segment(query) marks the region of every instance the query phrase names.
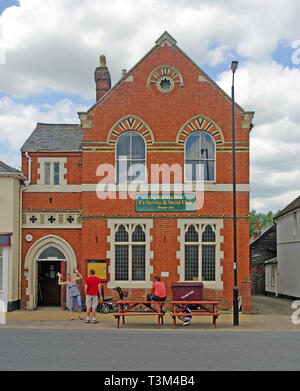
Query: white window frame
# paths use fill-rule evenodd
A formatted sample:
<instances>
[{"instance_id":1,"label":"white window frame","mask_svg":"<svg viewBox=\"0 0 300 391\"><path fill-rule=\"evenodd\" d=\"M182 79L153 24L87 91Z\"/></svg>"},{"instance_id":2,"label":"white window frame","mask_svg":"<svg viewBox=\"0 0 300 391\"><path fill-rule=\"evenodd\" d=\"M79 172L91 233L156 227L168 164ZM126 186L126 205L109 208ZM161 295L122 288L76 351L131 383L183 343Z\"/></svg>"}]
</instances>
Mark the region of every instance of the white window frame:
<instances>
[{"instance_id":1,"label":"white window frame","mask_svg":"<svg viewBox=\"0 0 300 391\"><path fill-rule=\"evenodd\" d=\"M7 313L8 295L8 263L9 251L11 247L5 246L0 246L1 257L2 259L2 288L0 291L0 324L4 324L6 323L5 316L6 311Z\"/></svg>"},{"instance_id":2,"label":"white window frame","mask_svg":"<svg viewBox=\"0 0 300 391\"><path fill-rule=\"evenodd\" d=\"M206 288L215 289L223 289L223 282L221 279L223 271L223 267L221 265L221 260L223 259L224 255L220 248L223 241L223 236L220 235L220 231L223 226L223 219L178 219L177 226L181 232L178 237L178 241L180 244L180 249L177 253L177 257L180 261L180 265L178 267L178 272L180 281L186 282L185 277L185 245L199 245L199 250L198 254L199 258L199 281L203 282ZM212 227L215 234L215 281L202 281L201 275L202 261L202 246L211 245L211 242L202 242L202 235L208 225ZM185 235L190 225L194 225L198 234L198 242L185 242Z\"/></svg>"},{"instance_id":3,"label":"white window frame","mask_svg":"<svg viewBox=\"0 0 300 391\"><path fill-rule=\"evenodd\" d=\"M206 159L212 161L214 161L214 179L212 180L204 180L205 183L210 184L215 184L216 182L216 156L217 158L216 151L216 143L214 138L210 133L206 132L204 133L208 134L210 136L214 143L214 159ZM184 145L184 183L196 183L200 181L188 180L187 177L187 173L186 154L186 143L189 137L190 136L194 133L193 131L185 140ZM204 132L204 131L201 130L197 131L194 132ZM204 159L199 159L199 161L202 160Z\"/></svg>"},{"instance_id":4,"label":"white window frame","mask_svg":"<svg viewBox=\"0 0 300 391\"><path fill-rule=\"evenodd\" d=\"M67 169L65 166L66 161L67 163L67 158L60 158L54 157L52 158L48 157L42 158L38 158L38 164L39 162L40 166L38 169L38 174L40 174L40 179L37 180L37 184L40 185L49 186L53 186L66 185L68 180L64 178L67 173ZM58 184L54 184L54 166L55 162L59 164L59 182ZM46 184L45 170L45 166L46 162L50 164L50 184Z\"/></svg>"},{"instance_id":5,"label":"white window frame","mask_svg":"<svg viewBox=\"0 0 300 391\"><path fill-rule=\"evenodd\" d=\"M147 289L152 287L152 283L150 276L153 272L153 268L150 264L150 262L153 257L153 251L150 250L150 245L152 241L152 237L149 230L153 228L153 219L108 219L108 227L110 230L110 234L107 239L110 244L110 249L107 253L107 256L110 260L109 270L110 276L110 280L107 287L111 289L117 286L122 286L122 288ZM129 263L129 281L120 280L122 281L115 280L115 245L129 245L129 253L128 257ZM145 245L145 281L132 281L132 269L131 264L132 260L131 251L132 245ZM144 232L145 234L145 242L132 242L131 236L137 225L145 226ZM129 242L115 242L115 235L121 225L124 225L129 235Z\"/></svg>"}]
</instances>

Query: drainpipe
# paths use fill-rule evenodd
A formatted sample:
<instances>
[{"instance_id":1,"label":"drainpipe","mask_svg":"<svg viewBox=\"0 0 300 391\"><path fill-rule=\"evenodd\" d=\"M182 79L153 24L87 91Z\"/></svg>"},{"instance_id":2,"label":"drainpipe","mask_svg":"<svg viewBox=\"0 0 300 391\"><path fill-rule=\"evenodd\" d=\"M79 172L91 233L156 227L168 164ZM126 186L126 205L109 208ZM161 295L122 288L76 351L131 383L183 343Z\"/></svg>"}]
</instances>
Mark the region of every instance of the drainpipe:
<instances>
[{"instance_id":1,"label":"drainpipe","mask_svg":"<svg viewBox=\"0 0 300 391\"><path fill-rule=\"evenodd\" d=\"M28 152L25 152L25 155L28 160L28 179L29 180L25 181L26 189L28 188L31 182L31 169L32 159L29 155Z\"/></svg>"}]
</instances>

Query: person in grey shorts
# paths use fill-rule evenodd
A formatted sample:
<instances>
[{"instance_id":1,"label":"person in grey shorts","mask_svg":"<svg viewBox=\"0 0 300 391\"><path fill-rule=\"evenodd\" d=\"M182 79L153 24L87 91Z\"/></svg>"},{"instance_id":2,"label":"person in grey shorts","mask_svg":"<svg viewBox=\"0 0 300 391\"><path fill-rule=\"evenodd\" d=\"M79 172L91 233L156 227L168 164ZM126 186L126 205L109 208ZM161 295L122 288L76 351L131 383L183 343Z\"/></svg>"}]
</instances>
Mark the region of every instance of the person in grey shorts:
<instances>
[{"instance_id":1,"label":"person in grey shorts","mask_svg":"<svg viewBox=\"0 0 300 391\"><path fill-rule=\"evenodd\" d=\"M76 268L75 272L78 276L73 279L72 280L71 275L70 273L66 274L66 282L62 282L61 279L61 274L57 273L58 277L59 277L58 281L58 285L66 285L69 297L70 305L71 316L70 320L74 320L74 305L76 300L77 306L79 319L83 319L81 316L82 305L81 304L81 296L77 285L77 281L81 280L82 276Z\"/></svg>"},{"instance_id":2,"label":"person in grey shorts","mask_svg":"<svg viewBox=\"0 0 300 391\"><path fill-rule=\"evenodd\" d=\"M96 276L95 275L95 271L90 269L89 276L85 281L86 304L87 310L87 316L86 323L90 323L90 310L92 307L92 323L98 323L96 320L96 309L98 305L99 300L98 295L100 296L100 301L104 301L101 292L101 280Z\"/></svg>"}]
</instances>

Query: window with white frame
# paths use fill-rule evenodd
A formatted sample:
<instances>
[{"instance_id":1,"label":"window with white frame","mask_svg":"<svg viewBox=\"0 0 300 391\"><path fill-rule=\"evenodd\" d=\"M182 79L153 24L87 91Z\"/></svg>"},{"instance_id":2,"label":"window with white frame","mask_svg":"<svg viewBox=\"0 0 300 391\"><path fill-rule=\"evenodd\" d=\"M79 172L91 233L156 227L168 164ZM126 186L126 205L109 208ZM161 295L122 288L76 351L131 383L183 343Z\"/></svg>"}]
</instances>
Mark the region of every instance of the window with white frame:
<instances>
[{"instance_id":1,"label":"window with white frame","mask_svg":"<svg viewBox=\"0 0 300 391\"><path fill-rule=\"evenodd\" d=\"M146 178L146 146L144 138L140 134L135 131L126 131L119 136L116 143L116 183L145 182Z\"/></svg>"},{"instance_id":2,"label":"window with white frame","mask_svg":"<svg viewBox=\"0 0 300 391\"><path fill-rule=\"evenodd\" d=\"M37 182L37 184L48 185L60 185L67 184L65 177L65 175L67 172L65 165L67 158L48 158L38 158L38 162L40 163L40 168L39 166L38 173L40 174L40 178Z\"/></svg>"},{"instance_id":3,"label":"window with white frame","mask_svg":"<svg viewBox=\"0 0 300 391\"><path fill-rule=\"evenodd\" d=\"M152 268L149 264L153 254L150 250L150 244L151 240L150 231L152 227L152 219L143 219L140 221L136 219L130 221L108 220L108 225L111 233L108 239L110 243L110 251L106 254L110 259L110 263L109 270L111 278L110 277L109 287L113 287L122 284L123 287L138 287L142 288L151 287L150 275L152 272Z\"/></svg>"},{"instance_id":4,"label":"window with white frame","mask_svg":"<svg viewBox=\"0 0 300 391\"><path fill-rule=\"evenodd\" d=\"M220 234L221 228L223 228L223 219L201 219L197 220L191 219L178 219L178 227L180 230L180 235L178 239L180 243L180 249L177 253L177 257L181 260L178 269L180 281L202 281L206 287L210 287L216 289L223 289L223 284L221 279L222 271L221 260L223 257L223 253L220 248L223 238Z\"/></svg>"},{"instance_id":5,"label":"window with white frame","mask_svg":"<svg viewBox=\"0 0 300 391\"><path fill-rule=\"evenodd\" d=\"M185 142L185 182L200 181L215 181L215 161L216 149L215 142L212 136L208 133L204 131L195 131L189 135Z\"/></svg>"},{"instance_id":6,"label":"window with white frame","mask_svg":"<svg viewBox=\"0 0 300 391\"><path fill-rule=\"evenodd\" d=\"M145 255L146 243L145 228L141 225L136 225L134 230L127 225L120 225L115 235L115 279L119 281L146 281L146 260Z\"/></svg>"},{"instance_id":7,"label":"window with white frame","mask_svg":"<svg viewBox=\"0 0 300 391\"><path fill-rule=\"evenodd\" d=\"M206 281L215 281L216 275L216 261L215 254L216 240L213 226L207 225L204 230L195 229L194 224L187 227L185 235L185 281L191 281L195 280Z\"/></svg>"}]
</instances>

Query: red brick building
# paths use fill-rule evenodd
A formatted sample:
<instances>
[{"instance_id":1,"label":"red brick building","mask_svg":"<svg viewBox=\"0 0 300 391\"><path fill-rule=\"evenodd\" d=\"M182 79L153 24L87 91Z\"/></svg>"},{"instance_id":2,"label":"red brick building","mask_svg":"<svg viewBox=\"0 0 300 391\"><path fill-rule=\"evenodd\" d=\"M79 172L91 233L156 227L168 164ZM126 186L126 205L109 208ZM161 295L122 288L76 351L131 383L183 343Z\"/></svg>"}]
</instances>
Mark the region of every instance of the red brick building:
<instances>
[{"instance_id":1,"label":"red brick building","mask_svg":"<svg viewBox=\"0 0 300 391\"><path fill-rule=\"evenodd\" d=\"M109 71L102 56L95 74L97 101L86 113L79 113L81 125L39 124L22 148L22 168L31 183L23 195L22 307L31 309L41 305L65 304L65 294L55 289L57 280L54 276L58 270L72 271L76 266L85 277L89 268L94 268L104 281L105 294L113 294L112 288L118 286L128 290L130 298L141 298L148 293L156 274L166 283L168 298L172 297L171 283L179 281L203 281L205 299L219 299L224 309L232 307L233 275L233 220L231 112L231 99L176 45L175 41L166 31L156 42L154 47L128 72L123 71L121 80L111 89ZM249 251L249 137L253 112L246 112L236 104L235 116L236 128L238 285L244 311L250 310ZM181 202L175 184L191 185L189 195L195 191L201 172L204 177L203 207L197 209L192 194L190 202ZM167 184L170 171L171 199L166 198L163 185ZM129 198L127 191L129 183L136 185ZM101 193L95 191L99 182L103 185Z\"/></svg>"}]
</instances>

